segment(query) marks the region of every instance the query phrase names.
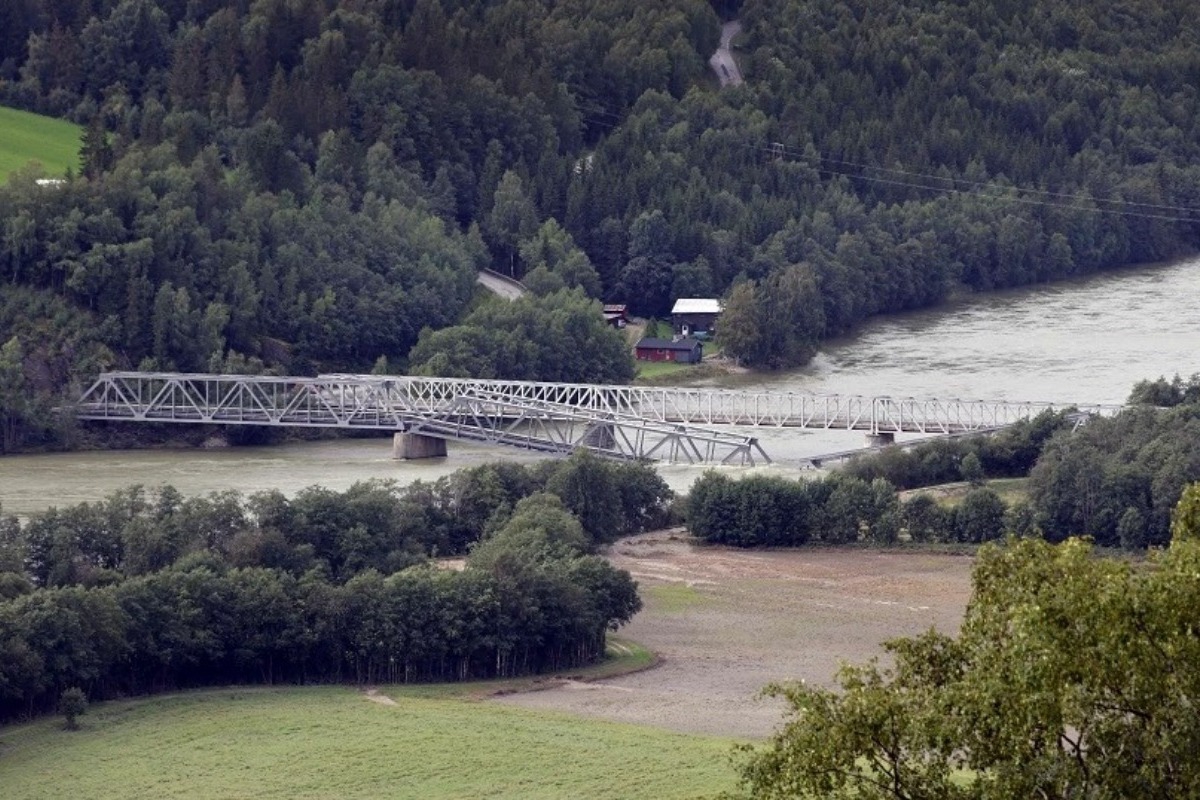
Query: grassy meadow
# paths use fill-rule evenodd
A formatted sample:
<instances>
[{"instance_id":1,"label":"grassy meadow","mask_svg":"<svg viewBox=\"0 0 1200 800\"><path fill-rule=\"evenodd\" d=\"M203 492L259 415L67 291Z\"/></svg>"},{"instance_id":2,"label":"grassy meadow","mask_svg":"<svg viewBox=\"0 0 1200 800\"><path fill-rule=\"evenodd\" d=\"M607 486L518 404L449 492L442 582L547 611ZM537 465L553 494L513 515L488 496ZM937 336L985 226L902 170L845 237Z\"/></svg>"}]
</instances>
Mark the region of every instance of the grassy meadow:
<instances>
[{"instance_id":1,"label":"grassy meadow","mask_svg":"<svg viewBox=\"0 0 1200 800\"><path fill-rule=\"evenodd\" d=\"M973 487L967 482L956 482L919 489L901 493L904 498L914 494L928 494L946 508L956 508ZM1029 479L1025 477L1020 478L1011 478L989 479L984 485L996 492L1006 504L1010 505L1029 498Z\"/></svg>"},{"instance_id":2,"label":"grassy meadow","mask_svg":"<svg viewBox=\"0 0 1200 800\"><path fill-rule=\"evenodd\" d=\"M686 385L697 381L719 376L727 371L709 361L703 361L699 364L690 364L671 362L655 362L639 360L635 362L635 384L665 385Z\"/></svg>"},{"instance_id":3,"label":"grassy meadow","mask_svg":"<svg viewBox=\"0 0 1200 800\"><path fill-rule=\"evenodd\" d=\"M60 717L0 729L0 780L6 800L73 797L88 798L236 797L255 798L572 798L684 798L715 793L734 786L730 741L487 704L467 697L407 697L402 690L379 689L393 706L348 687L215 690L97 705L81 720L81 731L64 731Z\"/></svg>"},{"instance_id":4,"label":"grassy meadow","mask_svg":"<svg viewBox=\"0 0 1200 800\"><path fill-rule=\"evenodd\" d=\"M671 362L636 361L636 378L646 380L658 380L668 377L674 378L684 376L695 369L695 365Z\"/></svg>"},{"instance_id":5,"label":"grassy meadow","mask_svg":"<svg viewBox=\"0 0 1200 800\"><path fill-rule=\"evenodd\" d=\"M40 161L48 175L64 175L70 166L78 172L82 130L79 126L63 120L42 116L10 108L0 107L0 183L6 182L11 172L25 166L32 161Z\"/></svg>"},{"instance_id":6,"label":"grassy meadow","mask_svg":"<svg viewBox=\"0 0 1200 800\"><path fill-rule=\"evenodd\" d=\"M486 703L480 698L491 692L530 685L526 682L422 686L381 686L372 697L352 687L227 688L95 705L80 720L80 731L64 731L61 716L0 729L0 795L7 800L50 798L398 798L691 798L733 789L732 740L689 735ZM652 655L633 644L617 645L621 656L598 670L644 666Z\"/></svg>"}]
</instances>

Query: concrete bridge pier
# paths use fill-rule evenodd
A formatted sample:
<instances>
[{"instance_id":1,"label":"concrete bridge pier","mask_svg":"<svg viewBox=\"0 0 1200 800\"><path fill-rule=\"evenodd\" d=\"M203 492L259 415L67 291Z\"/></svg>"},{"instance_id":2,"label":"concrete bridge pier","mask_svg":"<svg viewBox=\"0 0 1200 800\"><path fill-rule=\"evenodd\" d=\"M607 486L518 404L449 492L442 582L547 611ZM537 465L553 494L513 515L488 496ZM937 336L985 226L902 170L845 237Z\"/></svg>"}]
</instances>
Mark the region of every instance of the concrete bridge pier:
<instances>
[{"instance_id":1,"label":"concrete bridge pier","mask_svg":"<svg viewBox=\"0 0 1200 800\"><path fill-rule=\"evenodd\" d=\"M610 423L595 423L588 428L582 440L582 444L593 447L603 449L613 449L616 445L616 440L614 426Z\"/></svg>"},{"instance_id":2,"label":"concrete bridge pier","mask_svg":"<svg viewBox=\"0 0 1200 800\"><path fill-rule=\"evenodd\" d=\"M413 433L399 432L394 434L393 441L393 458L399 460L409 460L446 457L447 453L446 439Z\"/></svg>"},{"instance_id":3,"label":"concrete bridge pier","mask_svg":"<svg viewBox=\"0 0 1200 800\"><path fill-rule=\"evenodd\" d=\"M866 443L868 447L877 448L885 447L895 443L895 433L888 431L880 431L866 434Z\"/></svg>"}]
</instances>

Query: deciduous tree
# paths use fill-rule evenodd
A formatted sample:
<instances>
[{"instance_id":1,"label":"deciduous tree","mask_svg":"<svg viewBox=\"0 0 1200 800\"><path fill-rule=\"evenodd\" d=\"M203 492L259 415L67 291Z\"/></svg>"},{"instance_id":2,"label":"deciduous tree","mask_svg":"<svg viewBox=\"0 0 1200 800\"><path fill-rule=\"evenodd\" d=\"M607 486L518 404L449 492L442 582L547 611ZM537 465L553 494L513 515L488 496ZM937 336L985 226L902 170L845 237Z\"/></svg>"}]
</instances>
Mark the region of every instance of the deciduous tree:
<instances>
[{"instance_id":1,"label":"deciduous tree","mask_svg":"<svg viewBox=\"0 0 1200 800\"><path fill-rule=\"evenodd\" d=\"M958 637L932 633L887 644L895 665L885 668L876 663L841 670L837 692L804 685L776 685L767 690L788 703L788 721L764 748L747 747L741 771L745 787L753 797L875 798L879 800L945 799L1194 797L1200 781L1200 764L1193 755L1200 736L1200 717L1193 712L1200 697L1200 579L1200 551L1190 522L1184 522L1179 539L1145 566L1094 556L1088 543L1075 539L1059 545L1024 538L982 548L973 572L974 592Z\"/></svg>"},{"instance_id":2,"label":"deciduous tree","mask_svg":"<svg viewBox=\"0 0 1200 800\"><path fill-rule=\"evenodd\" d=\"M65 726L67 730L78 730L78 717L83 715L87 712L88 704L86 694L79 687L72 687L63 691L59 702L59 709L65 719Z\"/></svg>"}]
</instances>

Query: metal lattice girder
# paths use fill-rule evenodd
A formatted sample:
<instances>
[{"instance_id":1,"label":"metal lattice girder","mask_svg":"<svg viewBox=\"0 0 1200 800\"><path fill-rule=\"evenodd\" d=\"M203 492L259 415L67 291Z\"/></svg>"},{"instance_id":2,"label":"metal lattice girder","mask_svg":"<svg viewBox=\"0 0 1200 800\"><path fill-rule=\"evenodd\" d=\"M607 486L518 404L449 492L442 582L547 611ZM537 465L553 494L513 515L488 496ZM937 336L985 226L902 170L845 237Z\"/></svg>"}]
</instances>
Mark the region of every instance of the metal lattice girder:
<instances>
[{"instance_id":1,"label":"metal lattice girder","mask_svg":"<svg viewBox=\"0 0 1200 800\"><path fill-rule=\"evenodd\" d=\"M426 416L408 428L410 432L462 439L470 439L546 451L565 452L584 447L607 457L622 459L651 459L691 463L752 464L771 461L754 437L682 424L663 423L613 411L592 411L564 403L514 397L500 391L480 388L463 392L447 404L439 414Z\"/></svg>"},{"instance_id":2,"label":"metal lattice girder","mask_svg":"<svg viewBox=\"0 0 1200 800\"><path fill-rule=\"evenodd\" d=\"M1121 408L1114 405L976 401L825 395L808 393L662 387L648 387L368 375L324 375L313 378L165 373L106 372L83 394L76 410L80 419L93 419L407 430L422 426L432 434L434 425L445 427L445 436L533 441L528 429L542 424L538 446L561 448L584 445L600 450L596 436L587 441L579 430L560 434L547 426L614 424L612 446L643 455L695 458L696 452L687 442L720 442L722 447L733 446L712 431L700 432L695 426L760 426L858 430L879 433L949 434L993 430L1050 410L1076 409L1079 414L1111 415ZM504 420L507 428L497 428L490 420ZM470 426L460 421L468 415L475 421ZM654 430L654 443L642 442ZM702 460L711 460L701 447Z\"/></svg>"},{"instance_id":3,"label":"metal lattice girder","mask_svg":"<svg viewBox=\"0 0 1200 800\"><path fill-rule=\"evenodd\" d=\"M364 376L325 376L314 378L125 372L103 374L82 396L75 410L79 419L375 429L410 432L439 437L500 444L563 454L583 446L609 458L670 460L691 463L752 464L771 461L754 437L678 423L664 423L619 410L603 396L602 387L582 387L592 395L582 398L603 411L562 401L583 397L575 386L483 381L454 381Z\"/></svg>"},{"instance_id":4,"label":"metal lattice girder","mask_svg":"<svg viewBox=\"0 0 1200 800\"><path fill-rule=\"evenodd\" d=\"M409 416L408 409L387 402L382 392L354 384L310 378L125 372L103 374L83 395L75 408L79 419L120 420L316 427L351 427L391 430L402 429Z\"/></svg>"},{"instance_id":5,"label":"metal lattice girder","mask_svg":"<svg viewBox=\"0 0 1200 800\"><path fill-rule=\"evenodd\" d=\"M1117 405L1038 402L974 401L830 395L797 392L746 391L704 388L648 387L437 378L396 377L391 392L403 394L404 401L434 412L444 404L469 391L492 391L514 399L561 404L594 411L628 414L653 421L702 425L762 426L919 433L952 433L991 429L1034 417L1043 411L1075 408L1086 414L1112 415L1122 407ZM322 376L329 379L362 377L358 376Z\"/></svg>"}]
</instances>

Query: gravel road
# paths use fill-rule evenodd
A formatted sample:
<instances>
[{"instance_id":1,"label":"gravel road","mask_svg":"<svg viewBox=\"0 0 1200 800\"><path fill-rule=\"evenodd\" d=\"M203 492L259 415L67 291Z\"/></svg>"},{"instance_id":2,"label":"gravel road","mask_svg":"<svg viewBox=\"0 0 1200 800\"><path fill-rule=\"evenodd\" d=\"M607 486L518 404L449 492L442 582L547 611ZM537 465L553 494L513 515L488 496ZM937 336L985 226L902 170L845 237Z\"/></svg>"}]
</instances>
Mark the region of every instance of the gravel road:
<instances>
[{"instance_id":1,"label":"gravel road","mask_svg":"<svg viewBox=\"0 0 1200 800\"><path fill-rule=\"evenodd\" d=\"M732 40L742 29L741 23L735 20L724 24L722 28L722 32L719 49L710 57L709 62L717 76L722 87L743 84L743 77L730 49Z\"/></svg>"}]
</instances>

